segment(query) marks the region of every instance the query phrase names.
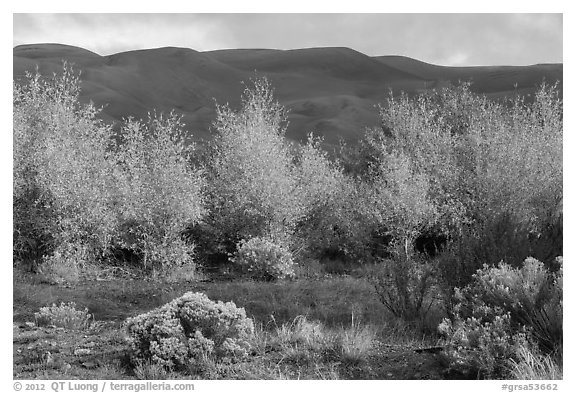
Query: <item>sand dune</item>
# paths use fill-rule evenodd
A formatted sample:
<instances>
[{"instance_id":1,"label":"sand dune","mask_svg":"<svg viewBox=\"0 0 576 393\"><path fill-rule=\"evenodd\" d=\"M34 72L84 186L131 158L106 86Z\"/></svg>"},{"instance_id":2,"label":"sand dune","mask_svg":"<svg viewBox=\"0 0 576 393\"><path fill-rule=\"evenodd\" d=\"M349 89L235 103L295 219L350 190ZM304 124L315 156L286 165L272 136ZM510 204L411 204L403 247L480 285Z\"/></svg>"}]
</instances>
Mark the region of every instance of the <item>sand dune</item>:
<instances>
[{"instance_id":1,"label":"sand dune","mask_svg":"<svg viewBox=\"0 0 576 393\"><path fill-rule=\"evenodd\" d=\"M489 66L467 67L448 67L433 65L403 56L380 56L375 59L388 66L406 71L421 78L432 82L447 81L454 83L461 81L473 81L472 90L484 94L506 94L517 89L532 89L544 80L550 83L554 83L558 80L562 82L563 64L539 64L527 66Z\"/></svg>"},{"instance_id":2,"label":"sand dune","mask_svg":"<svg viewBox=\"0 0 576 393\"><path fill-rule=\"evenodd\" d=\"M187 128L195 140L210 138L209 128L215 116L215 100L220 104L228 103L233 107L239 107L243 85L255 76L266 76L272 83L277 98L289 111L288 137L298 141L304 140L308 131L324 136L327 143L334 144L341 138L354 141L364 128L378 125L378 115L374 105L385 100L391 88L395 94L404 91L411 93L462 80L473 81L472 89L496 98L515 93L530 94L543 79L549 82L562 81L563 64L547 64L519 67L443 67L400 56L370 57L348 48L315 48L291 50L251 49L240 49L200 52L190 49L173 47L133 51L104 56L76 47L57 44L35 44L15 47L13 51L13 76L17 81L27 71L33 71L37 66L43 75L61 71L63 59L73 64L82 72L82 102L92 101L99 106L105 105L102 117L107 121L117 121L129 116L144 118L150 110L165 111L174 110L183 115Z\"/></svg>"}]
</instances>

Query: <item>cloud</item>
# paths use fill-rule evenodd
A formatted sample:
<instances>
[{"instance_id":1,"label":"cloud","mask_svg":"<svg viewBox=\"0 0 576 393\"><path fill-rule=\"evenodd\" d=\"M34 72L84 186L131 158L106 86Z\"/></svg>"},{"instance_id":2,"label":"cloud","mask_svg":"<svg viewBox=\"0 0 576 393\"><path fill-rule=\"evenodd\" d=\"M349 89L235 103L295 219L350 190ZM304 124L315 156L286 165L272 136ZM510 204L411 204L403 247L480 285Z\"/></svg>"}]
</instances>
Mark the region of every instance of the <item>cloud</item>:
<instances>
[{"instance_id":1,"label":"cloud","mask_svg":"<svg viewBox=\"0 0 576 393\"><path fill-rule=\"evenodd\" d=\"M182 46L202 51L231 48L264 48L287 49L326 46L346 46L369 55L404 55L435 64L455 65L526 64L562 61L562 15L555 14L372 14L14 14L14 45L25 43L54 42L79 46L105 55L128 50L167 46Z\"/></svg>"},{"instance_id":2,"label":"cloud","mask_svg":"<svg viewBox=\"0 0 576 393\"><path fill-rule=\"evenodd\" d=\"M214 25L210 20L194 14L37 14L28 16L19 15L14 17L14 44L45 42L54 42L78 46L91 50L103 55L112 54L121 51L166 46L181 46L193 48L214 47L225 44L213 39L219 35L214 30Z\"/></svg>"},{"instance_id":3,"label":"cloud","mask_svg":"<svg viewBox=\"0 0 576 393\"><path fill-rule=\"evenodd\" d=\"M448 56L445 60L441 61L442 64L448 66L464 66L468 64L470 57L468 54L460 52L456 53L453 53L455 54Z\"/></svg>"}]
</instances>

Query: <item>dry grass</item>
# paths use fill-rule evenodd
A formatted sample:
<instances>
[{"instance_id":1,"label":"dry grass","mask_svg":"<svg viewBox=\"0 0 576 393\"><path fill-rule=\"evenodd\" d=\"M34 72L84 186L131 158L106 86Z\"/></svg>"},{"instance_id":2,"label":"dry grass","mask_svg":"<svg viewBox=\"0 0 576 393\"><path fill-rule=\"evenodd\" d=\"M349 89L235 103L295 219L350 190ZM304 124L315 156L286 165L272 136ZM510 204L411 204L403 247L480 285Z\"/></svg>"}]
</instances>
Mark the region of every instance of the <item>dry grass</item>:
<instances>
[{"instance_id":1,"label":"dry grass","mask_svg":"<svg viewBox=\"0 0 576 393\"><path fill-rule=\"evenodd\" d=\"M36 379L78 378L101 379L244 379L387 379L391 368L399 367L396 363L373 366L374 350L389 341L399 345L408 344L404 350L410 356L416 338L413 331L397 325L386 325L387 313L374 294L372 288L362 280L349 277L335 277L323 280L302 280L271 283L257 283L252 281L167 283L140 279L124 279L84 281L69 286L47 285L33 276L14 274L14 320L17 324L15 339L14 375L18 378ZM254 319L256 327L252 343L253 349L246 360L227 362L200 361L183 370L163 370L151 364L131 364L127 359L129 349L125 342L125 332L121 325L125 319L157 307L190 290L202 291L215 299L226 301L234 300L238 306L245 307L248 315ZM87 330L58 330L54 327L42 328L32 327L24 322L34 321L34 313L48 304L74 301L82 310L85 306L98 322L91 324ZM75 355L76 350L92 340L96 344L90 348L91 353L80 356ZM39 356L49 352L54 356L51 362ZM404 372L409 379L415 371L411 369ZM98 365L93 368L85 368L84 363Z\"/></svg>"},{"instance_id":2,"label":"dry grass","mask_svg":"<svg viewBox=\"0 0 576 393\"><path fill-rule=\"evenodd\" d=\"M359 363L367 360L368 355L373 347L376 337L376 331L374 327L369 325L363 325L358 318L354 319L354 314L352 314L350 326L345 327L336 332L334 339L334 346L340 358L344 361L354 363Z\"/></svg>"},{"instance_id":3,"label":"dry grass","mask_svg":"<svg viewBox=\"0 0 576 393\"><path fill-rule=\"evenodd\" d=\"M526 345L521 345L517 352L518 360L510 359L510 371L512 378L520 380L563 380L563 372L561 362L557 362L549 355L544 356L540 354L534 349Z\"/></svg>"}]
</instances>

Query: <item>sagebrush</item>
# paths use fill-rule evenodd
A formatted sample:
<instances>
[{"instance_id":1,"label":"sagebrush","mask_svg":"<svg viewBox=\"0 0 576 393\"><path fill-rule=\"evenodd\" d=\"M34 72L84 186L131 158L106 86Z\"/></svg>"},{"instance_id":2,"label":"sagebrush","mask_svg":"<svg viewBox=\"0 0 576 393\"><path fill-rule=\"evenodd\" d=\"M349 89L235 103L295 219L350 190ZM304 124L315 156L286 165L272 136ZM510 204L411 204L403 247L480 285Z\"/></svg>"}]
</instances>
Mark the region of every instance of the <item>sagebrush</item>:
<instances>
[{"instance_id":1,"label":"sagebrush","mask_svg":"<svg viewBox=\"0 0 576 393\"><path fill-rule=\"evenodd\" d=\"M217 359L237 359L246 357L250 348L250 338L255 330L252 320L247 317L243 308L237 308L233 302L224 303L211 301L205 294L189 292L159 308L132 318L128 319L126 323L133 358L138 361L150 361L167 368L182 367L188 367L206 357Z\"/></svg>"},{"instance_id":2,"label":"sagebrush","mask_svg":"<svg viewBox=\"0 0 576 393\"><path fill-rule=\"evenodd\" d=\"M37 325L40 326L52 325L69 329L73 329L82 330L88 327L92 321L93 317L88 311L88 309L77 309L74 302L65 303L63 302L59 305L54 304L50 306L40 308L39 312L35 313L35 320Z\"/></svg>"},{"instance_id":3,"label":"sagebrush","mask_svg":"<svg viewBox=\"0 0 576 393\"><path fill-rule=\"evenodd\" d=\"M495 267L486 266L474 275L472 283L462 289L456 289L455 296L457 302L453 318L444 320L439 327L440 332L446 337L450 348L447 353L451 368L456 369L465 374L475 374L484 378L505 377L509 369L509 362L515 360L527 347L538 353L548 355L561 352L563 337L562 308L562 268L555 272L548 271L541 262L533 258L527 258L522 268L512 268L505 264Z\"/></svg>"}]
</instances>

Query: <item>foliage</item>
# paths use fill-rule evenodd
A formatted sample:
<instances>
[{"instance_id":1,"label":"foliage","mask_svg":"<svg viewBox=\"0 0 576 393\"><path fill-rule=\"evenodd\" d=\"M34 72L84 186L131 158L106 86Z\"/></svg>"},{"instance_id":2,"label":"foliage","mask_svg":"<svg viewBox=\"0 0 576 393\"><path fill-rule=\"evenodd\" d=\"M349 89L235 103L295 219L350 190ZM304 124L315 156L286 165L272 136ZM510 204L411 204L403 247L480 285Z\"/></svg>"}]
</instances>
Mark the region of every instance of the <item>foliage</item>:
<instances>
[{"instance_id":1,"label":"foliage","mask_svg":"<svg viewBox=\"0 0 576 393\"><path fill-rule=\"evenodd\" d=\"M520 346L524 345L525 337L519 333L511 334L510 319L510 314L498 313L502 310L494 310L498 314L488 321L481 318L471 317L464 319L457 318L454 324L446 318L439 326L439 331L449 339L449 346L444 355L449 360L449 370L468 377L490 379L505 376L507 362L513 357Z\"/></svg>"},{"instance_id":2,"label":"foliage","mask_svg":"<svg viewBox=\"0 0 576 393\"><path fill-rule=\"evenodd\" d=\"M211 148L210 160L206 164L210 187L210 215L207 219L208 229L220 244L236 244L239 240L265 236L289 244L296 224L302 214L295 191L296 183L293 173L292 158L285 138L284 109L273 99L273 92L268 81L264 79L254 80L253 88L247 88L242 98L242 108L236 112L227 106L217 106L217 118L214 124L215 135ZM235 250L226 250L229 254Z\"/></svg>"},{"instance_id":3,"label":"foliage","mask_svg":"<svg viewBox=\"0 0 576 393\"><path fill-rule=\"evenodd\" d=\"M129 250L142 257L143 266L179 266L191 263L193 248L182 240L181 233L187 225L197 223L204 213L203 198L202 191L205 185L201 172L191 168L188 162L194 145L187 145L183 133L183 125L180 118L172 113L168 116L158 115L150 116L146 124L130 119L124 124L121 133L122 139L116 147L115 158L115 178L118 189L117 212L120 223L119 237L115 242L117 247Z\"/></svg>"},{"instance_id":4,"label":"foliage","mask_svg":"<svg viewBox=\"0 0 576 393\"><path fill-rule=\"evenodd\" d=\"M93 256L88 248L84 245L65 243L57 246L51 255L43 256L43 262L38 270L48 279L56 283L74 283L79 281L81 271L90 263Z\"/></svg>"},{"instance_id":5,"label":"foliage","mask_svg":"<svg viewBox=\"0 0 576 393\"><path fill-rule=\"evenodd\" d=\"M464 226L453 239L441 268L449 286L462 286L468 283L472 273L484 264L496 265L500 260L515 267L521 266L526 257L533 256L551 267L556 256L562 253L563 243L562 170L562 102L559 98L556 87L543 85L536 95L534 103L528 104L519 99L503 105L492 104L470 127L477 147L467 150L476 163L467 181L475 186L467 204L469 224ZM462 269L457 265L464 265L464 271L457 272Z\"/></svg>"},{"instance_id":6,"label":"foliage","mask_svg":"<svg viewBox=\"0 0 576 393\"><path fill-rule=\"evenodd\" d=\"M92 105L79 105L79 78L65 63L63 73L44 80L37 74L28 74L24 83L13 85L14 161L14 180L13 189L14 211L14 242L15 258L23 260L33 258L38 262L57 247L66 244L86 246L94 256L107 251L116 225L116 218L111 207L114 185L108 150L112 130L96 118L99 111Z\"/></svg>"},{"instance_id":7,"label":"foliage","mask_svg":"<svg viewBox=\"0 0 576 393\"><path fill-rule=\"evenodd\" d=\"M269 239L256 237L248 240L242 240L237 247L238 251L233 257L231 261L235 264L247 270L252 277L258 279L270 280L294 276L294 263L290 251L281 245L275 243Z\"/></svg>"},{"instance_id":8,"label":"foliage","mask_svg":"<svg viewBox=\"0 0 576 393\"><path fill-rule=\"evenodd\" d=\"M224 303L211 301L207 296L201 293L189 292L159 308L127 320L126 323L134 359L153 362L169 368L189 365L205 356L209 356L218 359L226 358L230 359L246 357L250 348L249 340L254 330L252 319L247 318L243 308L237 308L233 302Z\"/></svg>"},{"instance_id":9,"label":"foliage","mask_svg":"<svg viewBox=\"0 0 576 393\"><path fill-rule=\"evenodd\" d=\"M448 292L455 287L463 287L470 283L475 272L485 264L493 266L503 262L513 267L520 267L528 255L532 255L537 259L543 261L548 268L556 269L554 260L558 254L562 253L562 219L553 224L547 226L541 234L530 233L517 223L511 214L501 214L487 219L473 227L465 228L459 237L452 239L438 259L439 270Z\"/></svg>"},{"instance_id":10,"label":"foliage","mask_svg":"<svg viewBox=\"0 0 576 393\"><path fill-rule=\"evenodd\" d=\"M38 74L28 74L26 79L13 85L14 151L14 252L17 260L35 264L45 261L81 268L93 260L111 258L114 249L127 249L143 257L143 265L191 262L191 247L181 240L180 233L186 225L197 221L204 212L201 191L204 185L200 172L191 169L188 162L189 154L182 137L182 125L175 115L150 117L147 124L129 119L122 127L120 143L116 143L112 129L97 118L99 111L91 104L84 105L79 102L80 79L65 63L63 72L47 80Z\"/></svg>"},{"instance_id":11,"label":"foliage","mask_svg":"<svg viewBox=\"0 0 576 393\"><path fill-rule=\"evenodd\" d=\"M518 99L509 105L513 105L502 118L494 124L488 124L487 140L482 149L483 164L482 177L483 188L490 192L485 193L488 210L485 214L494 215L501 211L511 213L518 225L537 235L543 232L545 228L556 220L561 213L563 164L562 166L563 105L555 86L551 87L543 84L537 93L533 104L529 105Z\"/></svg>"},{"instance_id":12,"label":"foliage","mask_svg":"<svg viewBox=\"0 0 576 393\"><path fill-rule=\"evenodd\" d=\"M481 309L485 313L484 318L492 318L491 312L499 313L498 309L511 314L511 328L515 331L519 330L524 326L528 328L543 350L550 352L562 344L562 338L563 326L562 322L563 308L562 292L563 286L563 270L561 266L557 273L550 273L541 262L533 258L527 258L521 269L515 269L502 263L498 268L485 266L473 276L473 282L463 289L456 291L456 297L459 303L456 310L461 316L475 316Z\"/></svg>"},{"instance_id":13,"label":"foliage","mask_svg":"<svg viewBox=\"0 0 576 393\"><path fill-rule=\"evenodd\" d=\"M80 310L76 309L76 305L74 302L66 303L62 302L60 305L53 304L52 306L40 308L39 312L35 313L36 325L41 326L52 325L69 329L82 330L88 327L91 322L92 316L88 311L88 309Z\"/></svg>"},{"instance_id":14,"label":"foliage","mask_svg":"<svg viewBox=\"0 0 576 393\"><path fill-rule=\"evenodd\" d=\"M309 320L306 316L300 315L295 317L293 321L277 326L275 330L276 335L275 339L277 340L279 345L286 347L299 345L311 349L320 350L324 347L326 347L329 341L328 333L322 323L318 321Z\"/></svg>"},{"instance_id":15,"label":"foliage","mask_svg":"<svg viewBox=\"0 0 576 393\"><path fill-rule=\"evenodd\" d=\"M467 197L462 189L468 176L464 172L469 170L460 163L463 154L462 149L465 139L461 134L453 132L454 125L445 115L445 107L452 105L463 105L468 102L467 108L475 107L469 101L480 107L483 103L482 99L471 94L466 84L457 89L451 90L438 90L411 98L404 94L397 97L391 95L385 105L380 106L381 129L369 129L361 143L362 155L366 161L364 177L374 186L376 209L381 213L382 220L398 240L413 239L420 233L430 228L437 227L443 232L453 231L459 226L467 223L464 207Z\"/></svg>"},{"instance_id":16,"label":"foliage","mask_svg":"<svg viewBox=\"0 0 576 393\"><path fill-rule=\"evenodd\" d=\"M423 233L432 231L457 243L462 239L480 243L478 247L461 251L476 252L492 240L494 260L485 261L478 254L479 265L472 266L472 272L485 263L498 263L498 250L507 247L505 242L515 241L518 245L509 263L520 264L529 254L520 245L520 239L530 239L530 247L543 255L546 248L561 252L562 182L562 105L556 86L542 85L531 105L519 99L509 102L498 102L473 94L468 83L455 87L436 89L414 97L404 94L392 96L380 108L381 127L368 130L356 149L344 148L344 165L350 173L360 177L372 192L365 192L368 208L377 218L377 231L390 233L397 241L412 240ZM489 239L491 231L504 220L509 220L510 235L500 239Z\"/></svg>"},{"instance_id":17,"label":"foliage","mask_svg":"<svg viewBox=\"0 0 576 393\"><path fill-rule=\"evenodd\" d=\"M389 233L400 242L406 239L411 242L421 231L435 223L436 209L428 197L429 183L425 176L415 172L410 159L397 153L383 154L383 156L374 178L370 195L370 204L372 208L378 215L379 226L390 228Z\"/></svg>"},{"instance_id":18,"label":"foliage","mask_svg":"<svg viewBox=\"0 0 576 393\"><path fill-rule=\"evenodd\" d=\"M352 253L363 240L363 217L359 215L355 202L357 194L355 184L343 174L338 164L330 161L326 154L320 147L320 140L310 135L308 141L296 155L284 139L285 127L285 111L273 98L273 92L267 79L254 80L253 87L245 90L240 111L234 111L226 106L219 106L215 125L215 136L206 165L209 182L210 211L202 226L198 226L194 232L195 239L201 239L206 254L234 254L240 241L256 237L264 237L285 245L297 254L320 255L325 249L339 249L345 253Z\"/></svg>"},{"instance_id":19,"label":"foliage","mask_svg":"<svg viewBox=\"0 0 576 393\"><path fill-rule=\"evenodd\" d=\"M339 162L330 160L327 153L321 147L322 140L310 134L308 140L299 153L296 171L298 182L299 199L303 209L303 217L298 223L296 234L301 247L309 255L317 258L330 253L343 255L349 257L357 257L364 254L367 239L370 235L370 225L368 225L368 214L363 210L365 205L361 203L362 196L355 181L344 174Z\"/></svg>"},{"instance_id":20,"label":"foliage","mask_svg":"<svg viewBox=\"0 0 576 393\"><path fill-rule=\"evenodd\" d=\"M502 263L498 268L486 266L475 274L471 283L461 290L457 288L455 297L457 301L454 318L444 320L439 329L454 347L450 353L451 363L474 370L488 377L505 373L506 363L515 358L523 346L529 345L533 341L538 345L539 349L549 353L562 347L562 267L557 273L551 273L545 269L542 263L532 258L526 258L522 269L515 269Z\"/></svg>"}]
</instances>

